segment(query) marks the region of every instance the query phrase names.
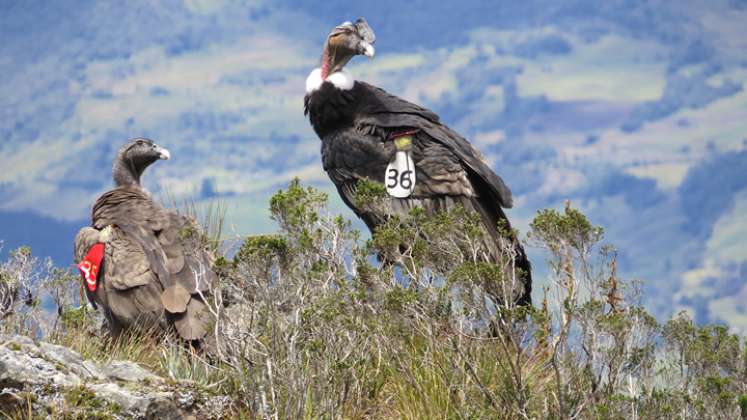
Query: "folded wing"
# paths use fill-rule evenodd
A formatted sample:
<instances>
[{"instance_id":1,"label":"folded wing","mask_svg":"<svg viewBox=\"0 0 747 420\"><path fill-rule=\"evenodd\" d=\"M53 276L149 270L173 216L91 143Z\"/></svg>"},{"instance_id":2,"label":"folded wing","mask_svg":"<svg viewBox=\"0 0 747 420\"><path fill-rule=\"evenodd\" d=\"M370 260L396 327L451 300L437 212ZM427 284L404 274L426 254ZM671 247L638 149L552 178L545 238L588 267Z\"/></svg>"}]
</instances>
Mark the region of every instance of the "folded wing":
<instances>
[{"instance_id":1,"label":"folded wing","mask_svg":"<svg viewBox=\"0 0 747 420\"><path fill-rule=\"evenodd\" d=\"M204 338L210 321L210 313L204 301L217 279L212 269L212 257L203 244L198 226L189 218L167 210L152 201L149 195L138 188L119 187L102 195L93 207L93 226L81 229L75 242L76 261L80 260L87 250L98 241L105 244L105 254L102 272L99 277L99 286L95 292L89 292L89 299L102 307L114 336L131 327L147 328L154 326L167 330L172 324L183 339L194 340Z\"/></svg>"}]
</instances>

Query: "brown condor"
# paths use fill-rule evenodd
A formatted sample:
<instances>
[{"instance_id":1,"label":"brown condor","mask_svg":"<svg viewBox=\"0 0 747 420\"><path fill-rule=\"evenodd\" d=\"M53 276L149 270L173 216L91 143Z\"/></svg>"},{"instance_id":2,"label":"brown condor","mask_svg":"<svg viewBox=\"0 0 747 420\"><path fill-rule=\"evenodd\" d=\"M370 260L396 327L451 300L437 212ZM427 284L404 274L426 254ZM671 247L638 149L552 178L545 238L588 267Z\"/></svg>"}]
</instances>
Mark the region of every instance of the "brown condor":
<instances>
[{"instance_id":1,"label":"brown condor","mask_svg":"<svg viewBox=\"0 0 747 420\"><path fill-rule=\"evenodd\" d=\"M213 271L210 253L201 244L196 224L192 219L161 207L140 184L140 178L146 168L159 159L170 159L169 151L147 139L139 138L132 140L120 148L113 165L115 188L101 195L93 205L91 226L82 228L76 237L74 247L75 259L85 282L88 299L95 307L100 306L106 318L110 334L115 337L130 328L160 328L166 332L174 328L184 340L198 340L205 337L210 320L210 313L203 299L209 296L217 277Z\"/></svg>"},{"instance_id":2,"label":"brown condor","mask_svg":"<svg viewBox=\"0 0 747 420\"><path fill-rule=\"evenodd\" d=\"M467 140L441 122L436 113L392 95L377 87L354 79L343 68L355 55L374 56L374 33L365 20L360 18L354 23L346 22L334 28L328 36L323 49L320 68L313 70L306 80L305 112L320 139L323 166L344 201L373 231L392 213L404 214L414 207L423 207L429 214L459 204L479 214L489 241L490 258L497 262L501 246L514 250L513 266L519 269L524 289L515 300L522 305L531 305L531 273L530 264L520 241L500 235L499 224L511 228L503 209L512 207L512 193L500 177L490 168L481 155ZM363 179L384 184L390 196L389 209L384 213L357 207L355 197L357 182Z\"/></svg>"}]
</instances>

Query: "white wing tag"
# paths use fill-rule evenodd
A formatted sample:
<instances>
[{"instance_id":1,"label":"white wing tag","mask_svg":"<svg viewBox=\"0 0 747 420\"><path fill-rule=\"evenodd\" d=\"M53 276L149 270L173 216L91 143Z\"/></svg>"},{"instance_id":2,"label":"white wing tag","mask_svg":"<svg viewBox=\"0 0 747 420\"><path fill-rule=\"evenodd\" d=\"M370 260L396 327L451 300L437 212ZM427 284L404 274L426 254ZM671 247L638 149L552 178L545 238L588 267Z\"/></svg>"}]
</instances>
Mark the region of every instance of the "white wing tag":
<instances>
[{"instance_id":1,"label":"white wing tag","mask_svg":"<svg viewBox=\"0 0 747 420\"><path fill-rule=\"evenodd\" d=\"M415 165L410 153L411 138L408 136L395 139L397 150L394 161L390 162L386 169L385 178L385 184L389 195L398 198L405 198L410 196L414 190L416 181L415 170Z\"/></svg>"}]
</instances>

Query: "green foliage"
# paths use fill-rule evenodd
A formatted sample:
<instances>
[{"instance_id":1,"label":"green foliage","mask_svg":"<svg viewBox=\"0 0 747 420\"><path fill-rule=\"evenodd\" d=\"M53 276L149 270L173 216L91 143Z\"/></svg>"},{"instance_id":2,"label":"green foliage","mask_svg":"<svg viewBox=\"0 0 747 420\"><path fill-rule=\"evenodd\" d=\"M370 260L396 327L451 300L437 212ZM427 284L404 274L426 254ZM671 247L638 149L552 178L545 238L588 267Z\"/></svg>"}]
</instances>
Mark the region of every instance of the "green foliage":
<instances>
[{"instance_id":1,"label":"green foliage","mask_svg":"<svg viewBox=\"0 0 747 420\"><path fill-rule=\"evenodd\" d=\"M94 393L83 386L79 386L74 388L69 389L65 394L65 401L69 404L75 406L81 406L85 405L94 408L99 408L102 406L102 402L98 399Z\"/></svg>"},{"instance_id":2,"label":"green foliage","mask_svg":"<svg viewBox=\"0 0 747 420\"><path fill-rule=\"evenodd\" d=\"M238 264L242 262L248 262L255 258L267 259L276 257L281 258L288 252L288 244L283 236L277 235L256 235L246 239L237 253L234 258L234 265Z\"/></svg>"},{"instance_id":3,"label":"green foliage","mask_svg":"<svg viewBox=\"0 0 747 420\"><path fill-rule=\"evenodd\" d=\"M300 181L296 178L290 184L286 191L280 191L271 198L270 205L271 218L278 222L281 228L291 234L296 241L302 246L311 246L311 233L310 228L320 219L319 210L327 202L327 194L321 193L310 187L304 189L300 184Z\"/></svg>"},{"instance_id":4,"label":"green foliage","mask_svg":"<svg viewBox=\"0 0 747 420\"><path fill-rule=\"evenodd\" d=\"M386 292L384 299L384 308L390 311L397 312L401 312L418 300L418 293L412 289L407 289L397 286Z\"/></svg>"},{"instance_id":5,"label":"green foliage","mask_svg":"<svg viewBox=\"0 0 747 420\"><path fill-rule=\"evenodd\" d=\"M87 317L88 310L86 306L82 306L78 308L74 308L64 311L61 316L62 328L67 329L82 329L86 327L90 321L89 317Z\"/></svg>"},{"instance_id":6,"label":"green foliage","mask_svg":"<svg viewBox=\"0 0 747 420\"><path fill-rule=\"evenodd\" d=\"M28 258L32 256L31 248L27 246L22 246L10 252L11 259L12 258Z\"/></svg>"},{"instance_id":7,"label":"green foliage","mask_svg":"<svg viewBox=\"0 0 747 420\"><path fill-rule=\"evenodd\" d=\"M592 225L583 213L573 208L568 204L562 214L554 209L547 209L541 210L530 224L531 232L531 236L548 246L554 252L560 249L555 245L560 242L565 243L576 249L581 250L598 242L603 235L603 228Z\"/></svg>"},{"instance_id":8,"label":"green foliage","mask_svg":"<svg viewBox=\"0 0 747 420\"><path fill-rule=\"evenodd\" d=\"M79 279L63 271L44 270L44 288L54 299L59 314L53 326L43 329L51 340L71 347L93 360L133 359L176 384L188 383L199 394L198 405L209 396L228 395L230 402L219 415L230 418L587 418L747 418L747 348L744 341L721 325L698 326L684 312L660 325L640 304L640 285L617 276L615 249L602 242L603 228L593 225L580 211L567 205L563 211L543 210L531 221L530 242L549 251L549 278L536 308L519 308L513 303L521 275L511 268L518 233L503 226L500 256L491 255L478 216L459 206L431 215L419 208L385 220L369 241L363 242L348 220L327 213L326 195L295 180L271 199L270 212L280 229L274 234L247 237L233 257L217 256L214 265L223 281L211 307L216 313L209 356L196 353L167 337L163 339L147 331L133 332L115 342L96 333L95 314L80 306ZM34 276L16 274L39 272L29 251L22 250L0 269L4 283ZM365 209L390 205L382 185L365 181L358 184L356 202ZM83 388L66 391L66 411L72 415L100 403ZM112 407L102 407L103 413L117 413Z\"/></svg>"},{"instance_id":9,"label":"green foliage","mask_svg":"<svg viewBox=\"0 0 747 420\"><path fill-rule=\"evenodd\" d=\"M64 390L63 395L66 406L59 414L60 417L67 419L85 419L104 420L115 419L120 411L120 407L115 404L111 404L104 401L97 397L95 393L82 385Z\"/></svg>"},{"instance_id":10,"label":"green foliage","mask_svg":"<svg viewBox=\"0 0 747 420\"><path fill-rule=\"evenodd\" d=\"M356 185L355 205L359 208L368 209L374 208L382 204L388 197L385 186L383 184L367 180L359 180Z\"/></svg>"}]
</instances>

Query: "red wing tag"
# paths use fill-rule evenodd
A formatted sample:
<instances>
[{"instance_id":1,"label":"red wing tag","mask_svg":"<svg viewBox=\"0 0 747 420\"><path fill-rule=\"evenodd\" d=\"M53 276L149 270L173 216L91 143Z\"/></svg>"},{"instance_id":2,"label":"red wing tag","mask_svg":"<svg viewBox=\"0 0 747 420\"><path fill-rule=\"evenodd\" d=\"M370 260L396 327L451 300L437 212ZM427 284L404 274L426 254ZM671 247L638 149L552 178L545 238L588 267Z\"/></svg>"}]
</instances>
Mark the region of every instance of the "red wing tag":
<instances>
[{"instance_id":1,"label":"red wing tag","mask_svg":"<svg viewBox=\"0 0 747 420\"><path fill-rule=\"evenodd\" d=\"M92 292L96 291L97 285L97 280L101 263L103 259L105 247L103 243L97 243L92 246L82 260L77 266L82 276L85 280L88 290Z\"/></svg>"}]
</instances>

